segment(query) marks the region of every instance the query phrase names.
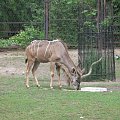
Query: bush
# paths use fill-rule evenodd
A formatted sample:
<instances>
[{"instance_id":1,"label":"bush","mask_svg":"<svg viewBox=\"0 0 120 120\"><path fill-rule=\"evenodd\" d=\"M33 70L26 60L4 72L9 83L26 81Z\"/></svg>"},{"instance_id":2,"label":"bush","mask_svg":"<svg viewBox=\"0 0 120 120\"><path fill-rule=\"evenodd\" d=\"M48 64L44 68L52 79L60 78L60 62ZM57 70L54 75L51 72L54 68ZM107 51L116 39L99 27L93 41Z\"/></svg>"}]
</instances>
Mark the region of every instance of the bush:
<instances>
[{"instance_id":1,"label":"bush","mask_svg":"<svg viewBox=\"0 0 120 120\"><path fill-rule=\"evenodd\" d=\"M36 29L32 26L29 27L28 25L23 32L23 30L19 32L19 33L14 36L13 36L8 39L1 39L0 42L0 47L4 48L7 47L8 47L12 45L18 45L23 48L27 46L33 39L43 39L44 37L44 33L43 32L38 30L39 29Z\"/></svg>"}]
</instances>

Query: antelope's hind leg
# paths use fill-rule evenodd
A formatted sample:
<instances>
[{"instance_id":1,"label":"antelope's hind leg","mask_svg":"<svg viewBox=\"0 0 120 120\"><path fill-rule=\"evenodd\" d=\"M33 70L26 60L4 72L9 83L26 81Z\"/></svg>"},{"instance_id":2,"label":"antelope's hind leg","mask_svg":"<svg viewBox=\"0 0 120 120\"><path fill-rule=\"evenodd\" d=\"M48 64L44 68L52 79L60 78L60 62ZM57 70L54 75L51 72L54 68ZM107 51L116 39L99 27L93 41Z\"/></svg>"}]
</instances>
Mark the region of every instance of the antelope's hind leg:
<instances>
[{"instance_id":1,"label":"antelope's hind leg","mask_svg":"<svg viewBox=\"0 0 120 120\"><path fill-rule=\"evenodd\" d=\"M57 63L55 63L56 67L56 69L58 77L58 83L60 88L62 88L60 76L60 73L61 65L60 65Z\"/></svg>"},{"instance_id":2,"label":"antelope's hind leg","mask_svg":"<svg viewBox=\"0 0 120 120\"><path fill-rule=\"evenodd\" d=\"M35 60L34 65L32 69L32 73L37 86L38 87L40 87L40 84L39 84L36 76L35 73L40 63L41 62L36 61Z\"/></svg>"},{"instance_id":3,"label":"antelope's hind leg","mask_svg":"<svg viewBox=\"0 0 120 120\"><path fill-rule=\"evenodd\" d=\"M29 74L32 66L34 62L35 61L29 60L27 61L26 70L26 83L25 83L27 88L29 88Z\"/></svg>"},{"instance_id":4,"label":"antelope's hind leg","mask_svg":"<svg viewBox=\"0 0 120 120\"><path fill-rule=\"evenodd\" d=\"M50 71L51 77L50 88L53 89L53 86L54 74L55 63L53 62L51 62L50 65Z\"/></svg>"}]
</instances>

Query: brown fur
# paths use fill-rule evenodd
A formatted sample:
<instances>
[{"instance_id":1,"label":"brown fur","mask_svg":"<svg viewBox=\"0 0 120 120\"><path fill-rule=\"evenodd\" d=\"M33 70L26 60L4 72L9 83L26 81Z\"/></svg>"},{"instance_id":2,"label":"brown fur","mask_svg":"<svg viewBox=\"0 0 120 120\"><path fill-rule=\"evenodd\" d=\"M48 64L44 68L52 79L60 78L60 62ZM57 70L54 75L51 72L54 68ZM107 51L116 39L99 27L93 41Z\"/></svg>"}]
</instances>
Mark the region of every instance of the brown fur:
<instances>
[{"instance_id":1,"label":"brown fur","mask_svg":"<svg viewBox=\"0 0 120 120\"><path fill-rule=\"evenodd\" d=\"M36 81L36 83L39 87L37 79L35 76L35 72L37 68L39 63L42 62L40 63L45 63L50 62L51 64L51 81L50 85L52 88L52 83L54 75L53 76L54 72L54 67L56 62L57 63L64 65L67 68L70 75L73 76L75 76L73 75L77 73L74 73L74 70L76 70L76 67L73 62L69 56L66 44L60 40L49 41L45 40L41 41L33 40L35 41L32 41L30 45L27 47L25 51L26 53L27 58L25 62L27 63L26 74L26 86L29 87L29 80L28 76L31 68L33 65L32 72L34 77ZM59 77L59 83L61 87L60 79ZM58 72L60 71L59 69Z\"/></svg>"}]
</instances>

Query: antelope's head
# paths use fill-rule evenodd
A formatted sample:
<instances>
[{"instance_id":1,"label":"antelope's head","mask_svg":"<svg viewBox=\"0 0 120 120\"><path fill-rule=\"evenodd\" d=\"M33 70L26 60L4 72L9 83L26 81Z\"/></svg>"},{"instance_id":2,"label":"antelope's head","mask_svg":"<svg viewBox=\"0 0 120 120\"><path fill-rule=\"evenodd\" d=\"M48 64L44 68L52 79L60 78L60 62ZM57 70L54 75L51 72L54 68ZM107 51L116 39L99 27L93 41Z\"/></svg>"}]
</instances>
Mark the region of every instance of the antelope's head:
<instances>
[{"instance_id":1,"label":"antelope's head","mask_svg":"<svg viewBox=\"0 0 120 120\"><path fill-rule=\"evenodd\" d=\"M85 69L81 70L79 66L76 67L76 70L74 67L72 73L72 78L71 82L74 88L74 89L79 90L80 88L80 83L82 79L87 77L87 76L91 75L93 66L94 65L98 63L102 60L102 56L100 59L92 63L90 67L89 71L86 75L85 73L84 75Z\"/></svg>"},{"instance_id":2,"label":"antelope's head","mask_svg":"<svg viewBox=\"0 0 120 120\"><path fill-rule=\"evenodd\" d=\"M80 86L81 78L85 70L86 69L81 70L78 66L76 69L73 69L72 74L71 82L73 87L74 87L75 90L79 90Z\"/></svg>"}]
</instances>

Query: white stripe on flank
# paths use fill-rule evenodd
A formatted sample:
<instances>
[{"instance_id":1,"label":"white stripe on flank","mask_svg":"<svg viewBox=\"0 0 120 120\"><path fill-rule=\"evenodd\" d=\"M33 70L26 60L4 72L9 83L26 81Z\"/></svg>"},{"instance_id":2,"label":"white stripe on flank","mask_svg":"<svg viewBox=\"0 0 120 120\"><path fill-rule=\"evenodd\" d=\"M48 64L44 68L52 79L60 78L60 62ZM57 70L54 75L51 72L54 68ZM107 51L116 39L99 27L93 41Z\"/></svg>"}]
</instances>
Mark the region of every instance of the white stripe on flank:
<instances>
[{"instance_id":1,"label":"white stripe on flank","mask_svg":"<svg viewBox=\"0 0 120 120\"><path fill-rule=\"evenodd\" d=\"M44 56L45 57L49 46L51 41L47 41L49 42L46 48Z\"/></svg>"},{"instance_id":2,"label":"white stripe on flank","mask_svg":"<svg viewBox=\"0 0 120 120\"><path fill-rule=\"evenodd\" d=\"M35 54L35 42L34 44L34 56Z\"/></svg>"},{"instance_id":3,"label":"white stripe on flank","mask_svg":"<svg viewBox=\"0 0 120 120\"><path fill-rule=\"evenodd\" d=\"M33 53L32 50L32 46L30 44L29 48L29 52L30 50L31 54Z\"/></svg>"},{"instance_id":4,"label":"white stripe on flank","mask_svg":"<svg viewBox=\"0 0 120 120\"><path fill-rule=\"evenodd\" d=\"M47 41L49 42L46 48L44 56L45 57L48 50L48 48L50 45L50 43L60 41L57 39L52 41Z\"/></svg>"},{"instance_id":5,"label":"white stripe on flank","mask_svg":"<svg viewBox=\"0 0 120 120\"><path fill-rule=\"evenodd\" d=\"M37 52L37 56L38 58L38 54L40 42L38 43Z\"/></svg>"},{"instance_id":6,"label":"white stripe on flank","mask_svg":"<svg viewBox=\"0 0 120 120\"><path fill-rule=\"evenodd\" d=\"M35 42L33 42L31 48L31 52L33 56L35 53L35 48L34 50Z\"/></svg>"}]
</instances>

